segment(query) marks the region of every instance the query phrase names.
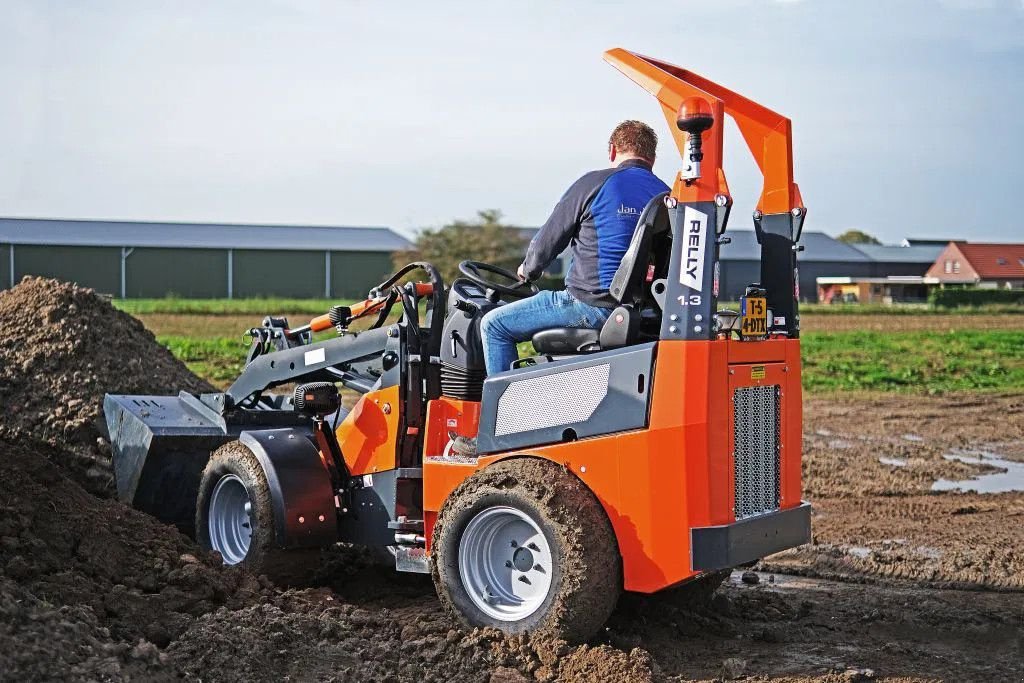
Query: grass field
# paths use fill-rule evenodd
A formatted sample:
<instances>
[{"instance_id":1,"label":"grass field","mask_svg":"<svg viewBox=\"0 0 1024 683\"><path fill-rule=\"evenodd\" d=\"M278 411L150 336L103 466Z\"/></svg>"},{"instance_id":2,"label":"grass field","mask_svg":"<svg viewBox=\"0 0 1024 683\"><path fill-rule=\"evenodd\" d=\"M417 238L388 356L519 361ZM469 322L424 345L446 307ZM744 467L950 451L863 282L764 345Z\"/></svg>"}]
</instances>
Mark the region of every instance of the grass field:
<instances>
[{"instance_id":1,"label":"grass field","mask_svg":"<svg viewBox=\"0 0 1024 683\"><path fill-rule=\"evenodd\" d=\"M292 314L315 315L325 312L333 305L351 303L343 300L266 298L262 299L202 299L162 298L158 299L116 299L112 302L118 308L133 315L167 314L198 315L252 315L259 316L287 312ZM802 304L800 308L801 315L826 316L867 315L876 316L947 316L952 314L966 316L1004 314L1024 315L1024 306L998 305L959 308L954 310L931 307L927 304L900 304L896 305L866 304L847 304L837 305L815 304ZM736 309L739 305L735 302L720 302L720 307Z\"/></svg>"},{"instance_id":2,"label":"grass field","mask_svg":"<svg viewBox=\"0 0 1024 683\"><path fill-rule=\"evenodd\" d=\"M804 385L807 391L868 390L931 394L962 390L1024 390L1024 331L1002 330L962 330L954 332L869 332L807 333L802 337ZM230 383L242 368L247 347L242 336L199 338L177 335L158 335L158 339L199 375L220 386Z\"/></svg>"},{"instance_id":3,"label":"grass field","mask_svg":"<svg viewBox=\"0 0 1024 683\"><path fill-rule=\"evenodd\" d=\"M277 315L283 311L295 314L316 315L326 312L333 305L351 303L343 300L270 298L260 299L193 299L163 298L161 299L114 299L113 303L115 307L133 315L168 314L193 315L243 315L261 317L268 314Z\"/></svg>"},{"instance_id":4,"label":"grass field","mask_svg":"<svg viewBox=\"0 0 1024 683\"><path fill-rule=\"evenodd\" d=\"M968 315L921 311L917 314L879 315L859 306L802 307L803 386L808 392L867 391L932 394L964 390L1024 390L1024 314L999 314L979 309ZM244 300L202 301L173 299L118 302L119 307L138 316L170 350L195 372L222 387L230 383L241 370L248 346L244 331L257 324L268 313L288 316L296 325L328 309L332 302L316 300Z\"/></svg>"},{"instance_id":5,"label":"grass field","mask_svg":"<svg viewBox=\"0 0 1024 683\"><path fill-rule=\"evenodd\" d=\"M842 332L832 333L810 332L801 337L804 388L811 392L825 390L868 390L934 394L964 390L991 390L1024 389L1024 330L979 330L963 329L950 332Z\"/></svg>"}]
</instances>

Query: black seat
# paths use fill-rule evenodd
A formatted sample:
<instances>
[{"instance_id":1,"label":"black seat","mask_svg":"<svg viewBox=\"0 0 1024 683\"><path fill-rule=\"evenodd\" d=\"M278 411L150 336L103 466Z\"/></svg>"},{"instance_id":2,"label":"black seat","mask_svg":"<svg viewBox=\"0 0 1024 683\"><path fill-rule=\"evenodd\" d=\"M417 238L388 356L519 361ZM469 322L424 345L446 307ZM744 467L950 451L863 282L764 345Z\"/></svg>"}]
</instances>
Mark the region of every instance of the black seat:
<instances>
[{"instance_id":1,"label":"black seat","mask_svg":"<svg viewBox=\"0 0 1024 683\"><path fill-rule=\"evenodd\" d=\"M652 248L657 237L670 234L669 214L664 202L667 192L652 198L642 212L628 248L613 277L609 292L612 298L621 305L614 310L602 329L552 328L537 333L531 338L536 351L544 355L572 355L625 346L633 342L639 327L640 313L645 295L649 269L653 264L656 270L667 268L667 250L656 250Z\"/></svg>"},{"instance_id":2,"label":"black seat","mask_svg":"<svg viewBox=\"0 0 1024 683\"><path fill-rule=\"evenodd\" d=\"M532 338L532 342L538 353L560 355L585 353L592 350L598 350L600 346L599 341L600 331L596 329L582 328L553 328L536 333Z\"/></svg>"}]
</instances>

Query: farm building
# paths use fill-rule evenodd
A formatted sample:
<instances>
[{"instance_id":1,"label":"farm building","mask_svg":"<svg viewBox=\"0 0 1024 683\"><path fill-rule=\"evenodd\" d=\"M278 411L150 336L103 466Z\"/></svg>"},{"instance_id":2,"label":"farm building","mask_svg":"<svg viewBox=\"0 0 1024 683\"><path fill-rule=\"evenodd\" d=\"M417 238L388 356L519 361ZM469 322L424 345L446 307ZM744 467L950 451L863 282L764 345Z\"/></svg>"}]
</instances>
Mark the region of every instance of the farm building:
<instances>
[{"instance_id":1,"label":"farm building","mask_svg":"<svg viewBox=\"0 0 1024 683\"><path fill-rule=\"evenodd\" d=\"M874 271L874 263L871 258L853 246L838 241L822 232L804 231L799 244L805 248L798 256L799 288L801 301L817 301L817 278L830 275L871 276ZM747 285L760 280L760 249L754 230L728 230L725 235L732 241L721 247L720 301L736 301L742 296Z\"/></svg>"},{"instance_id":2,"label":"farm building","mask_svg":"<svg viewBox=\"0 0 1024 683\"><path fill-rule=\"evenodd\" d=\"M841 242L822 232L804 231L799 244L805 248L798 257L801 300L813 302L818 301L820 294L818 283L819 278L875 279L880 282L889 277L907 281L922 277L946 244L914 243L903 246L873 245L852 245ZM736 301L742 296L746 286L760 280L760 248L753 230L730 229L725 234L731 241L721 247L720 301ZM550 275L563 276L571 260L568 249L547 269ZM519 228L525 242L537 233L538 228ZM910 298L916 299L923 291L910 287L905 290Z\"/></svg>"},{"instance_id":3,"label":"farm building","mask_svg":"<svg viewBox=\"0 0 1024 683\"><path fill-rule=\"evenodd\" d=\"M915 246L850 245L836 240L823 232L804 231L799 244L805 248L798 256L801 298L806 301L818 301L817 279L821 277L885 278L892 276L923 276L941 250L942 246L921 245ZM720 301L737 301L747 285L760 280L760 248L753 230L731 230L725 234L731 241L721 247ZM548 269L549 274L563 277L570 261L568 249ZM538 228L520 228L524 241L531 239Z\"/></svg>"},{"instance_id":4,"label":"farm building","mask_svg":"<svg viewBox=\"0 0 1024 683\"><path fill-rule=\"evenodd\" d=\"M872 272L872 277L879 278L894 278L919 277L924 276L946 245L907 245L903 246L859 244L852 246L870 258L874 265Z\"/></svg>"},{"instance_id":5,"label":"farm building","mask_svg":"<svg viewBox=\"0 0 1024 683\"><path fill-rule=\"evenodd\" d=\"M922 302L927 299L929 282L925 275L945 245L905 240L902 246L861 244L851 245L871 260L872 265L868 276L837 271L817 278L817 301L827 303L851 302L868 303Z\"/></svg>"},{"instance_id":6,"label":"farm building","mask_svg":"<svg viewBox=\"0 0 1024 683\"><path fill-rule=\"evenodd\" d=\"M1024 244L1012 244L972 243L961 241L949 242L926 274L942 285L970 285L982 288L1018 289L1024 288Z\"/></svg>"},{"instance_id":7,"label":"farm building","mask_svg":"<svg viewBox=\"0 0 1024 683\"><path fill-rule=\"evenodd\" d=\"M822 303L879 303L883 304L902 303L924 303L927 299L930 285L935 284L935 279L917 275L903 276L895 275L883 277L857 277L827 276L817 278L818 292L818 301Z\"/></svg>"},{"instance_id":8,"label":"farm building","mask_svg":"<svg viewBox=\"0 0 1024 683\"><path fill-rule=\"evenodd\" d=\"M392 271L391 253L411 246L407 239L384 227L303 227L299 226L174 223L1 218L0 223L0 287L12 286L25 275L41 275L72 281L112 295L128 298L177 296L203 298L276 297L311 298L351 298L365 296L367 290Z\"/></svg>"}]
</instances>

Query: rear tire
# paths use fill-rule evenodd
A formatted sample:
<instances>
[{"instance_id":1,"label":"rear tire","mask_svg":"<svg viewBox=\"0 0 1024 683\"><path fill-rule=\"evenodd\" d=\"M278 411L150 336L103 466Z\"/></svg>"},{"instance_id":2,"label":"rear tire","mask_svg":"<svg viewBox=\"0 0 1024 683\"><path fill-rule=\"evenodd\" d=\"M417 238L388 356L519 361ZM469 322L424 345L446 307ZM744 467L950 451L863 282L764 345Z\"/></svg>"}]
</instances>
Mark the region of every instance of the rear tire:
<instances>
[{"instance_id":1,"label":"rear tire","mask_svg":"<svg viewBox=\"0 0 1024 683\"><path fill-rule=\"evenodd\" d=\"M214 452L202 474L196 508L196 537L203 549L219 551L226 565L240 565L253 573L267 576L271 581L283 585L306 583L319 566L320 548L283 549L277 545L270 489L262 467L253 452L237 440L221 446Z\"/></svg>"},{"instance_id":2,"label":"rear tire","mask_svg":"<svg viewBox=\"0 0 1024 683\"><path fill-rule=\"evenodd\" d=\"M622 586L621 559L612 527L598 500L582 481L557 464L531 457L501 461L474 474L460 485L445 502L433 530L433 579L443 606L468 627L493 627L508 633L536 632L552 635L574 643L586 641L604 625L616 605Z\"/></svg>"}]
</instances>

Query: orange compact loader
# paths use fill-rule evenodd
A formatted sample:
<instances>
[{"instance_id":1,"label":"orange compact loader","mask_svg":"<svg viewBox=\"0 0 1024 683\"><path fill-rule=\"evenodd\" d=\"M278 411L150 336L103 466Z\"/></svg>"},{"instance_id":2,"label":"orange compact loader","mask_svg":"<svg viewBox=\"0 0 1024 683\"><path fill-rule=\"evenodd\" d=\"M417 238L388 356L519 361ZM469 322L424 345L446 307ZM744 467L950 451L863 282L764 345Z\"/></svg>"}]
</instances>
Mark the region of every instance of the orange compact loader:
<instances>
[{"instance_id":1,"label":"orange compact loader","mask_svg":"<svg viewBox=\"0 0 1024 683\"><path fill-rule=\"evenodd\" d=\"M467 260L448 287L430 263L409 263L373 290L366 302L338 307L298 328L271 316L251 332L253 343L245 370L224 393L105 397L119 497L191 533L230 564L240 564L278 580L288 580L315 566L318 549L338 541L387 548L398 571L431 573L442 602L466 624L514 632L545 631L576 641L588 639L603 625L623 590L647 593L685 584L714 588L732 568L810 541L810 508L801 499L801 379L795 261L805 210L792 176L791 121L690 71L616 48L604 58L658 99L684 160L670 192L654 198L645 209L609 291L619 305L600 330L551 329L534 336L535 356L517 361L508 371L485 377L479 331L481 315L535 289L500 268ZM724 116L733 117L765 179L753 220L761 250L761 281L749 285L737 311L718 310L719 253L732 203L722 166ZM470 458L450 452L455 435L477 436L478 456ZM339 385L360 395L350 411L341 406ZM293 395L272 394L270 388L298 382ZM334 328L338 336L314 343L312 333ZM414 270L426 274L423 282L402 284ZM357 318L371 323L359 332L349 329Z\"/></svg>"}]
</instances>

